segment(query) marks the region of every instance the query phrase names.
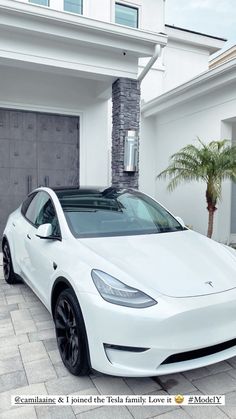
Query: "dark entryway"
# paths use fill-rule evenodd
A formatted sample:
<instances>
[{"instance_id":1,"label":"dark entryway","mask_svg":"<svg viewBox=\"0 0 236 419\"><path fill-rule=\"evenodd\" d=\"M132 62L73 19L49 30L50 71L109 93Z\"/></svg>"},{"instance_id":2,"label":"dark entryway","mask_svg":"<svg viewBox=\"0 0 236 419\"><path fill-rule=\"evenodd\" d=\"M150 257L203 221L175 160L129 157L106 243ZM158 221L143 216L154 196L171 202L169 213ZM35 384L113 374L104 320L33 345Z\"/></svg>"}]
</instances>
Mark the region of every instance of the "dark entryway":
<instances>
[{"instance_id":1,"label":"dark entryway","mask_svg":"<svg viewBox=\"0 0 236 419\"><path fill-rule=\"evenodd\" d=\"M0 234L2 234L8 215L17 208L28 193L37 186L73 186L79 184L79 117L74 117L34 112L16 111L1 109L0 112Z\"/></svg>"}]
</instances>

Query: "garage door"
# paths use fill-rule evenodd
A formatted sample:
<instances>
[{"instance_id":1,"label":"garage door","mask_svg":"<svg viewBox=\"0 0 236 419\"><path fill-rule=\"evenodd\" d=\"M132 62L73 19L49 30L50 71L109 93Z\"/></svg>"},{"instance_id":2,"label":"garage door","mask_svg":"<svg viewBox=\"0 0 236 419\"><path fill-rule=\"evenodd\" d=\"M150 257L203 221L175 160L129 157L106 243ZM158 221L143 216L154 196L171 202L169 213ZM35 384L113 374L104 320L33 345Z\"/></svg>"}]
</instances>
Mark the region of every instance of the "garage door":
<instances>
[{"instance_id":1,"label":"garage door","mask_svg":"<svg viewBox=\"0 0 236 419\"><path fill-rule=\"evenodd\" d=\"M40 185L51 186L74 186L79 184L79 117L74 117L30 112L6 110L0 110L0 232L1 236L9 213L19 206L22 201L31 190Z\"/></svg>"}]
</instances>

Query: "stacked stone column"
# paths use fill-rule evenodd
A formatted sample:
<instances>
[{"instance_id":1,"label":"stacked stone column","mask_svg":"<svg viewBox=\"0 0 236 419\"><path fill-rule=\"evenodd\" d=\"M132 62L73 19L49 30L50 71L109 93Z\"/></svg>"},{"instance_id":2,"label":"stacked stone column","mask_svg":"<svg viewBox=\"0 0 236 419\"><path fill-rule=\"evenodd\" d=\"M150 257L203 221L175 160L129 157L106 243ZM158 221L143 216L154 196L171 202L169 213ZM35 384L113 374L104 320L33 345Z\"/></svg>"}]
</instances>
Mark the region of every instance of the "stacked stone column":
<instances>
[{"instance_id":1,"label":"stacked stone column","mask_svg":"<svg viewBox=\"0 0 236 419\"><path fill-rule=\"evenodd\" d=\"M136 130L139 135L140 121L140 83L136 80L124 78L120 78L113 83L112 90L112 100L113 106L112 121L113 125L112 132L112 185L124 188L138 188L138 184L139 172L138 167L136 172L124 172L124 155L125 137L128 130Z\"/></svg>"}]
</instances>

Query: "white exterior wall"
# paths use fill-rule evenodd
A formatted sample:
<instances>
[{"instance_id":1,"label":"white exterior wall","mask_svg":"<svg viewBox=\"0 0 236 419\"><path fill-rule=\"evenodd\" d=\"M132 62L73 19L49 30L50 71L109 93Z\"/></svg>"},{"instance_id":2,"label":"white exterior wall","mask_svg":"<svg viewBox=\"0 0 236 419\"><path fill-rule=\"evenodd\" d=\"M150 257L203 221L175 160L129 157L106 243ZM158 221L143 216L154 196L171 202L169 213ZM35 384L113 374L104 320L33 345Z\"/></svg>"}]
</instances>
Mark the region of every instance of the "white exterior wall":
<instances>
[{"instance_id":1,"label":"white exterior wall","mask_svg":"<svg viewBox=\"0 0 236 419\"><path fill-rule=\"evenodd\" d=\"M149 118L142 118L141 121L140 144L140 157L139 161L140 169L140 173L139 186L141 191L145 191L148 195L155 196L155 184L156 162L156 150L157 134L156 117L151 117Z\"/></svg>"},{"instance_id":2,"label":"white exterior wall","mask_svg":"<svg viewBox=\"0 0 236 419\"><path fill-rule=\"evenodd\" d=\"M186 44L179 42L169 40L167 46L164 50L164 55L163 60L165 67L165 71L163 81L163 92L168 91L177 86L193 78L203 72L208 70L209 60L209 53L206 49L195 46L190 44Z\"/></svg>"},{"instance_id":3,"label":"white exterior wall","mask_svg":"<svg viewBox=\"0 0 236 419\"><path fill-rule=\"evenodd\" d=\"M190 80L196 76L208 70L209 62L209 52L203 45L202 47L191 44L169 40L168 39L168 44L163 50L162 57L159 58L142 82L142 99L146 102L153 99L162 94ZM148 59L141 59L139 62L139 66L140 72L147 63Z\"/></svg>"},{"instance_id":4,"label":"white exterior wall","mask_svg":"<svg viewBox=\"0 0 236 419\"><path fill-rule=\"evenodd\" d=\"M91 105L84 111L83 128L81 132L83 141L81 141L80 168L80 181L81 185L104 186L109 186L109 163L107 149L108 151L108 127L111 122L107 119L108 109L108 101L102 101L102 102Z\"/></svg>"},{"instance_id":5,"label":"white exterior wall","mask_svg":"<svg viewBox=\"0 0 236 419\"><path fill-rule=\"evenodd\" d=\"M153 99L163 93L163 86L165 74L165 67L163 64L163 57L160 57L149 71L147 75L145 77L142 82L141 87L142 100L146 102ZM145 59L140 59L139 62L139 74L147 64L149 60Z\"/></svg>"},{"instance_id":6,"label":"white exterior wall","mask_svg":"<svg viewBox=\"0 0 236 419\"><path fill-rule=\"evenodd\" d=\"M110 122L107 117L107 100L99 100L94 93L99 89L99 82L50 73L1 66L0 89L1 93L0 102L0 108L18 109L80 116L81 127L80 132L80 179L81 185L108 185L108 161L106 152L108 140L108 125Z\"/></svg>"},{"instance_id":7,"label":"white exterior wall","mask_svg":"<svg viewBox=\"0 0 236 419\"><path fill-rule=\"evenodd\" d=\"M178 187L174 192L170 193L166 189L168 181L155 180L156 175L168 166L170 156L184 146L194 142L197 136L206 142L225 138L232 139L232 127L230 119L236 117L236 87L235 83L221 89L189 101L167 110L153 117L144 119L142 126L142 144L143 150L141 154L140 171L140 185L143 192L151 193L154 189L156 198L173 213L183 218L187 225L192 225L196 231L206 234L208 217L205 198L205 185L192 182ZM230 242L231 198L231 183L226 181L223 186L222 201L218 206L215 218L214 238L223 242ZM150 171L150 161L153 168L153 154L155 159L154 170ZM153 143L152 153L147 149Z\"/></svg>"},{"instance_id":8,"label":"white exterior wall","mask_svg":"<svg viewBox=\"0 0 236 419\"><path fill-rule=\"evenodd\" d=\"M209 52L205 46L193 45L194 44L169 39L167 45L163 50L162 56L157 61L142 82L142 99L146 102L190 80L196 76L208 70L209 64ZM149 60L147 59L141 59L139 62L140 73Z\"/></svg>"},{"instance_id":9,"label":"white exterior wall","mask_svg":"<svg viewBox=\"0 0 236 419\"><path fill-rule=\"evenodd\" d=\"M119 3L122 3L139 8L140 12L139 14L140 16L139 27L142 29L151 31L156 32L163 32L164 24L164 10L165 0L123 0L119 0ZM102 21L111 22L115 22L115 0L83 0L83 16ZM50 0L50 8L57 10L64 11L64 0ZM28 0L12 0L19 2L28 3ZM36 7L46 7L44 6L40 6L36 5Z\"/></svg>"}]
</instances>

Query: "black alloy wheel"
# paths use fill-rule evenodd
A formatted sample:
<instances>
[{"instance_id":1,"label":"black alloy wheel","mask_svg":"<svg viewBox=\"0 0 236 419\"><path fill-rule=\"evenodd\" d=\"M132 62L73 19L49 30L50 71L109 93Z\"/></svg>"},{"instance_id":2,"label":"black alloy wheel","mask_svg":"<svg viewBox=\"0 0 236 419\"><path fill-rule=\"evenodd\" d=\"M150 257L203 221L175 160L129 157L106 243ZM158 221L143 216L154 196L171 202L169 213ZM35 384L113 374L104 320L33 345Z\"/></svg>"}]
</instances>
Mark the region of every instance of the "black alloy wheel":
<instances>
[{"instance_id":1,"label":"black alloy wheel","mask_svg":"<svg viewBox=\"0 0 236 419\"><path fill-rule=\"evenodd\" d=\"M88 350L88 346L86 332L83 317L76 297L72 289L65 289L59 296L55 307L54 318L56 333L58 347L63 362L67 369L74 375L85 375L89 373Z\"/></svg>"},{"instance_id":2,"label":"black alloy wheel","mask_svg":"<svg viewBox=\"0 0 236 419\"><path fill-rule=\"evenodd\" d=\"M14 284L18 282L16 278L16 276L14 272L12 263L11 254L8 242L6 240L3 246L3 269L4 277L5 281L9 284Z\"/></svg>"}]
</instances>

